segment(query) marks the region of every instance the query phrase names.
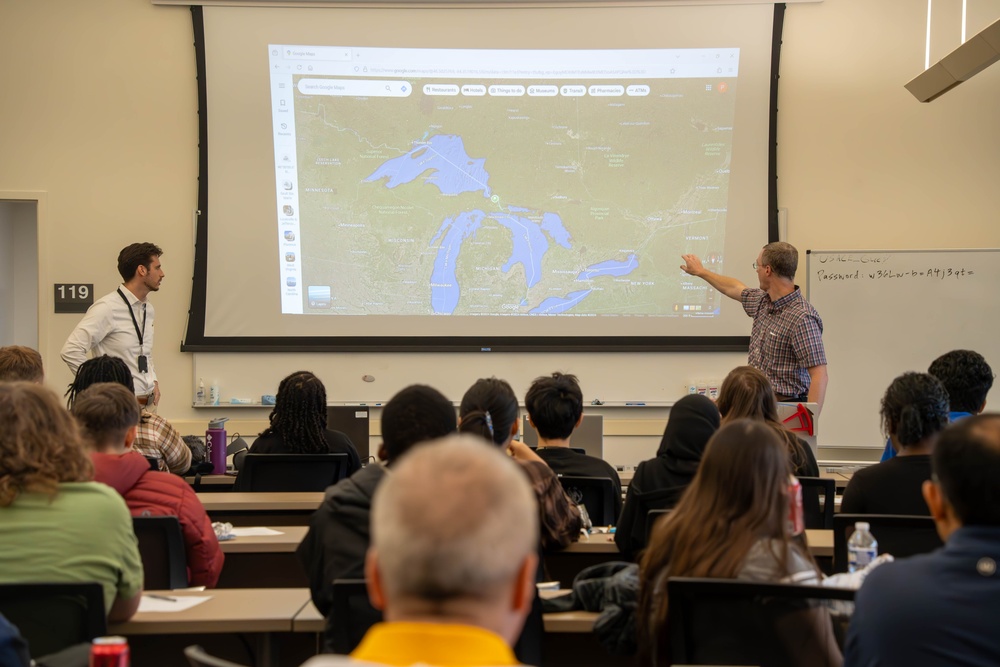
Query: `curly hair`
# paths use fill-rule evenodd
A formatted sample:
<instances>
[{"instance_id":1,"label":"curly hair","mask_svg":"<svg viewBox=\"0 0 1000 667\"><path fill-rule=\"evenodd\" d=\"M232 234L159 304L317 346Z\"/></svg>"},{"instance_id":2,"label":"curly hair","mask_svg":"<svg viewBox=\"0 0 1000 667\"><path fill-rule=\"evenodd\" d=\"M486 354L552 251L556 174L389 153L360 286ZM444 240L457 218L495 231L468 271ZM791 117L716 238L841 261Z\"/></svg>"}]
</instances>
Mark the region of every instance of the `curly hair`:
<instances>
[{"instance_id":1,"label":"curly hair","mask_svg":"<svg viewBox=\"0 0 1000 667\"><path fill-rule=\"evenodd\" d=\"M129 244L119 252L117 268L124 281L130 281L135 275L140 265L149 268L153 261L154 257L160 257L163 253L162 249L150 242Z\"/></svg>"},{"instance_id":2,"label":"curly hair","mask_svg":"<svg viewBox=\"0 0 1000 667\"><path fill-rule=\"evenodd\" d=\"M931 363L928 373L940 380L948 395L950 410L958 412L979 413L994 382L994 373L982 355L972 350L954 350L940 356Z\"/></svg>"},{"instance_id":3,"label":"curly hair","mask_svg":"<svg viewBox=\"0 0 1000 667\"><path fill-rule=\"evenodd\" d=\"M90 481L93 476L93 467L82 446L77 425L67 410L62 407L57 397L50 391L32 382L0 383L0 507L7 507L14 503L20 493L37 492L55 496L60 483Z\"/></svg>"},{"instance_id":4,"label":"curly hair","mask_svg":"<svg viewBox=\"0 0 1000 667\"><path fill-rule=\"evenodd\" d=\"M517 397L509 383L495 377L478 379L466 392L462 399L459 410L460 423L458 432L478 434L497 445L506 445L511 438L518 416L519 410Z\"/></svg>"},{"instance_id":5,"label":"curly hair","mask_svg":"<svg viewBox=\"0 0 1000 667\"><path fill-rule=\"evenodd\" d=\"M893 380L882 399L880 413L883 429L886 435L895 435L896 440L901 447L913 445L943 430L948 425L949 398L944 386L937 378L930 374L907 372Z\"/></svg>"},{"instance_id":6,"label":"curly hair","mask_svg":"<svg viewBox=\"0 0 1000 667\"><path fill-rule=\"evenodd\" d=\"M72 409L77 396L93 384L108 382L116 383L122 385L134 393L134 382L131 372L123 359L105 354L88 360L81 364L73 381L68 387L66 394L68 408Z\"/></svg>"},{"instance_id":7,"label":"curly hair","mask_svg":"<svg viewBox=\"0 0 1000 667\"><path fill-rule=\"evenodd\" d=\"M530 481L538 503L538 509L541 533L541 543L543 551L547 553L560 551L568 547L571 543L579 540L582 526L582 519L580 511L565 492L557 476L543 461L518 461Z\"/></svg>"},{"instance_id":8,"label":"curly hair","mask_svg":"<svg viewBox=\"0 0 1000 667\"><path fill-rule=\"evenodd\" d=\"M324 435L327 425L327 401L325 387L320 379L309 371L298 371L284 378L280 384L276 395L275 406L269 417L270 426L260 433L260 437L273 434L280 436L292 452L301 454L324 453L330 451Z\"/></svg>"}]
</instances>

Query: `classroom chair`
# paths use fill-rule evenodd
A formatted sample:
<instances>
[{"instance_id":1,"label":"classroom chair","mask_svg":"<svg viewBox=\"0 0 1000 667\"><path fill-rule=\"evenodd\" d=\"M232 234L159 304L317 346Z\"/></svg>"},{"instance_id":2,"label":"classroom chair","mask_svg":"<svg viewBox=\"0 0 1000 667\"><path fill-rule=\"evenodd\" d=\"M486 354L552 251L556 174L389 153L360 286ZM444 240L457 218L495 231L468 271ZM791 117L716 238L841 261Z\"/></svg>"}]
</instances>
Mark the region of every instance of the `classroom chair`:
<instances>
[{"instance_id":1,"label":"classroom chair","mask_svg":"<svg viewBox=\"0 0 1000 667\"><path fill-rule=\"evenodd\" d=\"M878 542L878 553L888 553L897 558L905 557L932 551L944 545L930 516L887 515L869 514L836 514L833 520L834 542L834 553L833 572L839 573L848 571L848 557L847 542L854 530L855 523L861 521L869 523L871 532Z\"/></svg>"},{"instance_id":2,"label":"classroom chair","mask_svg":"<svg viewBox=\"0 0 1000 667\"><path fill-rule=\"evenodd\" d=\"M669 656L657 657L657 664L701 664L756 665L763 667L797 667L807 660L830 649L828 642L838 643L832 625L828 628L821 626L830 612L819 602L829 600L853 601L854 590L792 584L768 584L730 579L684 578L668 578L667 593L670 609L667 632Z\"/></svg>"},{"instance_id":3,"label":"classroom chair","mask_svg":"<svg viewBox=\"0 0 1000 667\"><path fill-rule=\"evenodd\" d=\"M94 582L80 583L34 583L0 584L0 611L8 621L17 627L29 644L29 648L33 656L47 656L107 634L102 584Z\"/></svg>"},{"instance_id":4,"label":"classroom chair","mask_svg":"<svg viewBox=\"0 0 1000 667\"><path fill-rule=\"evenodd\" d=\"M370 604L365 579L335 579L332 585L332 606L325 633L326 650L334 653L346 655L355 649L370 627L382 620L382 613Z\"/></svg>"},{"instance_id":5,"label":"classroom chair","mask_svg":"<svg viewBox=\"0 0 1000 667\"><path fill-rule=\"evenodd\" d=\"M312 492L323 491L344 477L348 466L348 457L345 453L309 454L248 454L244 458L237 485L237 491L263 492Z\"/></svg>"},{"instance_id":6,"label":"classroom chair","mask_svg":"<svg viewBox=\"0 0 1000 667\"><path fill-rule=\"evenodd\" d=\"M177 516L143 516L133 518L133 525L144 570L144 590L161 590L187 588L189 584L187 571L186 554L182 531Z\"/></svg>"},{"instance_id":7,"label":"classroom chair","mask_svg":"<svg viewBox=\"0 0 1000 667\"><path fill-rule=\"evenodd\" d=\"M833 528L833 524L836 490L836 482L832 479L813 477L799 477L802 493L805 529L818 529L829 530Z\"/></svg>"},{"instance_id":8,"label":"classroom chair","mask_svg":"<svg viewBox=\"0 0 1000 667\"><path fill-rule=\"evenodd\" d=\"M577 477L560 475L558 478L566 492L574 502L584 505L594 526L607 526L616 524L618 519L614 511L614 500L615 490L611 479L604 477Z\"/></svg>"},{"instance_id":9,"label":"classroom chair","mask_svg":"<svg viewBox=\"0 0 1000 667\"><path fill-rule=\"evenodd\" d=\"M184 654L188 662L191 667L245 667L245 666L212 656L205 651L201 646L196 645L192 645L184 648Z\"/></svg>"}]
</instances>

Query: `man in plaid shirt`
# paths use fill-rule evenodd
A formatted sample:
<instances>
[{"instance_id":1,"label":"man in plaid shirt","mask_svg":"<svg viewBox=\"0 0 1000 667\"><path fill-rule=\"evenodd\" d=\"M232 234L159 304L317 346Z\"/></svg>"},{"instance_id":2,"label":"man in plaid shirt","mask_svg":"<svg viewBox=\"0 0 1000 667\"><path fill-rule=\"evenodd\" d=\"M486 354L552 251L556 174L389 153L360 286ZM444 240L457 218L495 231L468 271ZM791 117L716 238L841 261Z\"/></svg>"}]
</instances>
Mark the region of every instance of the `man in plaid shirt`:
<instances>
[{"instance_id":1,"label":"man in plaid shirt","mask_svg":"<svg viewBox=\"0 0 1000 667\"><path fill-rule=\"evenodd\" d=\"M753 318L748 363L762 371L768 378L779 400L815 402L822 407L828 380L826 356L822 340L823 323L817 312L802 296L794 280L798 259L798 250L788 243L774 242L763 247L754 265L760 285L759 289L748 287L735 278L720 275L707 270L696 255L681 255L685 262L681 267L686 273L703 279L722 294L741 302L747 315Z\"/></svg>"}]
</instances>

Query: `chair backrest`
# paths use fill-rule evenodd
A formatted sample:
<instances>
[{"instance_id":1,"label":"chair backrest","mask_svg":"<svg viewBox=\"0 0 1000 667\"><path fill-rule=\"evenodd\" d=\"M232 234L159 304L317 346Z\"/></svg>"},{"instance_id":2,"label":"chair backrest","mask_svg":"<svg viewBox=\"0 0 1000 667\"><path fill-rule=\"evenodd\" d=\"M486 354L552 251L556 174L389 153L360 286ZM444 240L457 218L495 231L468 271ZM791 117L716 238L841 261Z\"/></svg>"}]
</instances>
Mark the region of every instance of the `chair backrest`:
<instances>
[{"instance_id":1,"label":"chair backrest","mask_svg":"<svg viewBox=\"0 0 1000 667\"><path fill-rule=\"evenodd\" d=\"M176 589L185 588L189 585L187 571L186 552L181 528L177 516L143 516L133 518L133 526L137 539L144 570L144 589L149 590Z\"/></svg>"},{"instance_id":2,"label":"chair backrest","mask_svg":"<svg viewBox=\"0 0 1000 667\"><path fill-rule=\"evenodd\" d=\"M644 546L648 546L654 528L657 522L662 518L672 512L672 509L653 509L646 512L645 527L645 541Z\"/></svg>"},{"instance_id":3,"label":"chair backrest","mask_svg":"<svg viewBox=\"0 0 1000 667\"><path fill-rule=\"evenodd\" d=\"M614 502L615 488L610 478L602 477L585 477L563 476L558 477L567 494L575 503L584 505L594 526L606 526L615 524L617 520L614 510Z\"/></svg>"},{"instance_id":4,"label":"chair backrest","mask_svg":"<svg viewBox=\"0 0 1000 667\"><path fill-rule=\"evenodd\" d=\"M878 553L888 553L897 558L905 557L932 551L944 545L930 516L836 514L833 521L834 543L834 559L833 568L835 573L848 572L848 559L847 542L854 529L855 523L861 521L868 522L873 535L878 542Z\"/></svg>"},{"instance_id":5,"label":"chair backrest","mask_svg":"<svg viewBox=\"0 0 1000 667\"><path fill-rule=\"evenodd\" d=\"M603 459L604 452L603 445L603 415L596 415L584 414L580 424L573 430L572 437L573 449L594 457ZM523 415L520 430L523 442L530 447L535 448L539 445L538 434L534 427L530 425L528 415Z\"/></svg>"},{"instance_id":6,"label":"chair backrest","mask_svg":"<svg viewBox=\"0 0 1000 667\"><path fill-rule=\"evenodd\" d=\"M242 490L254 492L298 492L323 491L344 477L348 467L348 455L343 453L328 454L246 454L239 476L245 479L240 485Z\"/></svg>"},{"instance_id":7,"label":"chair backrest","mask_svg":"<svg viewBox=\"0 0 1000 667\"><path fill-rule=\"evenodd\" d=\"M337 579L332 582L332 607L326 624L325 637L326 650L334 653L346 655L355 649L370 627L382 620L382 613L371 605L368 597L365 579Z\"/></svg>"},{"instance_id":8,"label":"chair backrest","mask_svg":"<svg viewBox=\"0 0 1000 667\"><path fill-rule=\"evenodd\" d=\"M184 654L188 662L191 667L243 667L245 666L212 656L205 651L201 646L195 645L184 648Z\"/></svg>"},{"instance_id":9,"label":"chair backrest","mask_svg":"<svg viewBox=\"0 0 1000 667\"><path fill-rule=\"evenodd\" d=\"M28 642L32 655L43 656L56 653L81 642L89 642L94 638L107 634L106 620L102 585L95 582L81 583L34 583L0 584L0 611L21 633Z\"/></svg>"},{"instance_id":10,"label":"chair backrest","mask_svg":"<svg viewBox=\"0 0 1000 667\"><path fill-rule=\"evenodd\" d=\"M803 508L805 528L829 530L833 528L833 523L836 489L836 482L832 479L813 477L798 477L802 491Z\"/></svg>"},{"instance_id":11,"label":"chair backrest","mask_svg":"<svg viewBox=\"0 0 1000 667\"><path fill-rule=\"evenodd\" d=\"M827 610L817 603L822 600L854 600L854 590L792 584L768 584L728 579L670 578L667 583L668 615L666 642L672 664L707 664L758 665L762 667L788 667L807 664L824 664L817 657L832 653L837 643ZM655 664L669 664L660 655Z\"/></svg>"}]
</instances>

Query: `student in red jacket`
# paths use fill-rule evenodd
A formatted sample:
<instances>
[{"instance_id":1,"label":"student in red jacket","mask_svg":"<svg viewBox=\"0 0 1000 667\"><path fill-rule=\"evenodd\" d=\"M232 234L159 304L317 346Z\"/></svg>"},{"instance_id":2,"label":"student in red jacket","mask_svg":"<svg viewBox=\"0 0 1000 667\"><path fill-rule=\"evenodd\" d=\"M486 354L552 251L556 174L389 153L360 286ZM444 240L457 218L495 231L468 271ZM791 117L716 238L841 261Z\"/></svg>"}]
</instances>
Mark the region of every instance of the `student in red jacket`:
<instances>
[{"instance_id":1,"label":"student in red jacket","mask_svg":"<svg viewBox=\"0 0 1000 667\"><path fill-rule=\"evenodd\" d=\"M109 485L122 495L133 516L178 516L185 543L189 585L213 587L218 581L224 558L206 511L189 485L181 478L169 473L152 471L146 458L131 449L136 436L139 413L139 407L133 394L123 386L115 383L98 383L88 388L76 397L72 411L81 426L95 469L94 480Z\"/></svg>"}]
</instances>

